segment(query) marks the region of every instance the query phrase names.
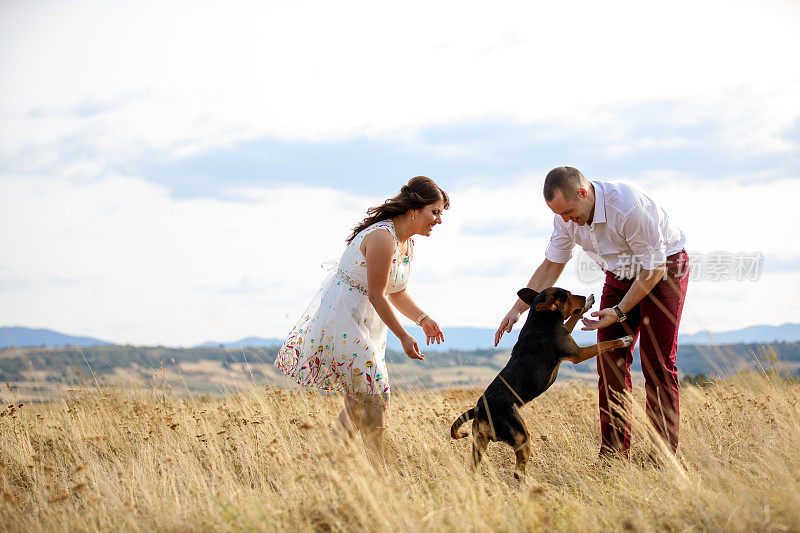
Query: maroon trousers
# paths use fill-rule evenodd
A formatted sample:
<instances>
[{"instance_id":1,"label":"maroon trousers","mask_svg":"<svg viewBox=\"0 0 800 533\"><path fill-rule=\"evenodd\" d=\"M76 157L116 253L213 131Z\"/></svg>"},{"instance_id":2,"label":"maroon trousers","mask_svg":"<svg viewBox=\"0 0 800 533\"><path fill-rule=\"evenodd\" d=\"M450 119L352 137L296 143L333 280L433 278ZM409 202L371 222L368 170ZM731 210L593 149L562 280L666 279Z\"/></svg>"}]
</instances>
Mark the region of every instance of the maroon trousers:
<instances>
[{"instance_id":1,"label":"maroon trousers","mask_svg":"<svg viewBox=\"0 0 800 533\"><path fill-rule=\"evenodd\" d=\"M598 342L615 339L628 335L640 338L640 354L645 383L647 416L651 426L673 452L677 451L679 426L679 398L676 362L678 329L688 285L689 264L686 252L682 251L667 258L667 271L662 279L639 304L628 312L626 320L598 330ZM597 360L599 379L599 402L602 442L601 453L620 453L627 456L630 444L630 393L632 389L630 367L633 360L634 345L601 354ZM634 280L622 280L607 272L600 305L601 309L612 307L620 302Z\"/></svg>"}]
</instances>

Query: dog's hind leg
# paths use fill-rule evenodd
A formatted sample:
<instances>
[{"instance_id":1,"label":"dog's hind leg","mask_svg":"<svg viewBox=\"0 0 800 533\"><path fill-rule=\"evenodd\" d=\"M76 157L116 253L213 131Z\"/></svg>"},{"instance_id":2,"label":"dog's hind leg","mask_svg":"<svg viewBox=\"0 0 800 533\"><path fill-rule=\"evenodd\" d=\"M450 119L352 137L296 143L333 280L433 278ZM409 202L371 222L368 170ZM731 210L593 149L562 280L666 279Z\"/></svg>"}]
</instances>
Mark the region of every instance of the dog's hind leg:
<instances>
[{"instance_id":1,"label":"dog's hind leg","mask_svg":"<svg viewBox=\"0 0 800 533\"><path fill-rule=\"evenodd\" d=\"M514 477L519 480L524 480L526 469L526 467L531 455L531 439L525 435L523 443L522 441L515 450L516 458L516 462L514 474Z\"/></svg>"},{"instance_id":2,"label":"dog's hind leg","mask_svg":"<svg viewBox=\"0 0 800 533\"><path fill-rule=\"evenodd\" d=\"M509 429L513 440L512 445L516 455L516 462L514 476L516 479L523 480L525 475L526 467L531 455L531 442L530 435L524 420L518 411L510 422Z\"/></svg>"},{"instance_id":3,"label":"dog's hind leg","mask_svg":"<svg viewBox=\"0 0 800 533\"><path fill-rule=\"evenodd\" d=\"M473 472L477 471L479 465L490 440L491 429L487 421L475 419L473 422L473 444L472 467Z\"/></svg>"}]
</instances>

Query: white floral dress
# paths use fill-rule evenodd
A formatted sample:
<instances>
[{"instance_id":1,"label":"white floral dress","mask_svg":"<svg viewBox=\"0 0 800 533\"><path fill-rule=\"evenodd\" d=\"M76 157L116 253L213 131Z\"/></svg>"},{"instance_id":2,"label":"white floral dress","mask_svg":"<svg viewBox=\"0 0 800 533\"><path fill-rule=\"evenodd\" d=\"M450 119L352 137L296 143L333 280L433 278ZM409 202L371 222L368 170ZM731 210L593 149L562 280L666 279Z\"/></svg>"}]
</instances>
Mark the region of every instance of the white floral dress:
<instances>
[{"instance_id":1,"label":"white floral dress","mask_svg":"<svg viewBox=\"0 0 800 533\"><path fill-rule=\"evenodd\" d=\"M325 282L280 349L274 365L300 385L332 391L341 391L365 403L375 406L387 406L390 398L390 388L385 356L387 328L368 299L366 260L360 249L363 238L375 231L388 231L395 240L395 248L387 293L399 292L406 287L413 255L413 240L409 239L408 251L405 256L400 252L393 222L389 219L371 225L360 232L345 249L337 268Z\"/></svg>"}]
</instances>

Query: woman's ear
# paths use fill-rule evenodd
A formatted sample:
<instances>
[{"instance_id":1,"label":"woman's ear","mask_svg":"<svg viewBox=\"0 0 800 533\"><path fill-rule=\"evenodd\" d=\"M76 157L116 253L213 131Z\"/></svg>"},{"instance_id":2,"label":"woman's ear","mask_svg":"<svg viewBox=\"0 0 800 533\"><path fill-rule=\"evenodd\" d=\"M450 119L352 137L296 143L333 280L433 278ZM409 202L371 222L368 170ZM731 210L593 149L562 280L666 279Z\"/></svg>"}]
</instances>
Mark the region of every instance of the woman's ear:
<instances>
[{"instance_id":1,"label":"woman's ear","mask_svg":"<svg viewBox=\"0 0 800 533\"><path fill-rule=\"evenodd\" d=\"M539 294L538 292L530 288L527 287L522 289L517 292L518 297L525 303L530 306L535 299Z\"/></svg>"}]
</instances>

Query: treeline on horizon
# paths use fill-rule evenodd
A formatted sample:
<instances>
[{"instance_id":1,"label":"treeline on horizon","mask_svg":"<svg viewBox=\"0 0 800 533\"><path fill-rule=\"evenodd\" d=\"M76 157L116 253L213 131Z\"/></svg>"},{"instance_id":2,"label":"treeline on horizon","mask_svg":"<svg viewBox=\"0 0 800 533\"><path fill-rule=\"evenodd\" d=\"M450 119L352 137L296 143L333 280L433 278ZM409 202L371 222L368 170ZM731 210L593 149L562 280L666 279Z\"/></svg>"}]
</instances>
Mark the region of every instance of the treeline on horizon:
<instances>
[{"instance_id":1,"label":"treeline on horizon","mask_svg":"<svg viewBox=\"0 0 800 533\"><path fill-rule=\"evenodd\" d=\"M175 366L181 363L197 363L201 361L217 361L222 371L240 363L253 365L272 364L280 346L256 347L237 349L220 347L208 348L191 348L145 347L126 345L108 345L91 347L36 347L0 349L0 382L11 382L25 380L25 373L33 371L47 371L49 382L68 381L81 373L94 373L99 376L113 375L116 368L136 368L144 370ZM747 368L788 366L795 375L800 376L800 342L776 342L772 343L743 343L719 345L680 345L678 352L678 369L685 376L703 375L710 376L725 376ZM507 360L507 350L486 349L482 350L456 350L430 353L423 364L432 369L460 366L482 366L501 369ZM404 353L389 350L386 357L390 363L409 362ZM640 371L638 355L634 357L633 371ZM582 364L588 369L596 366L593 359Z\"/></svg>"}]
</instances>

